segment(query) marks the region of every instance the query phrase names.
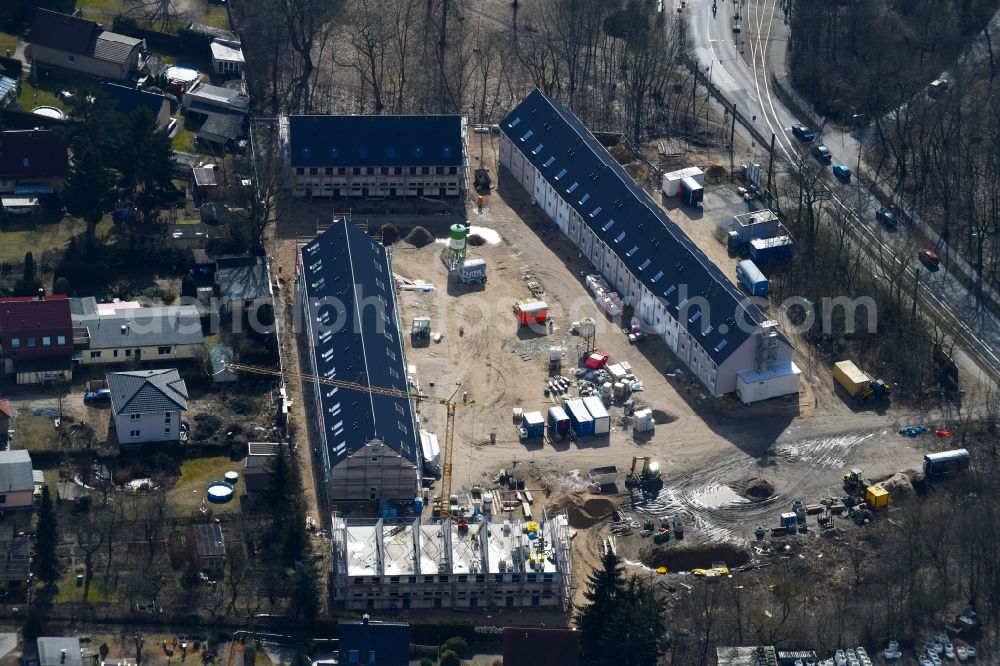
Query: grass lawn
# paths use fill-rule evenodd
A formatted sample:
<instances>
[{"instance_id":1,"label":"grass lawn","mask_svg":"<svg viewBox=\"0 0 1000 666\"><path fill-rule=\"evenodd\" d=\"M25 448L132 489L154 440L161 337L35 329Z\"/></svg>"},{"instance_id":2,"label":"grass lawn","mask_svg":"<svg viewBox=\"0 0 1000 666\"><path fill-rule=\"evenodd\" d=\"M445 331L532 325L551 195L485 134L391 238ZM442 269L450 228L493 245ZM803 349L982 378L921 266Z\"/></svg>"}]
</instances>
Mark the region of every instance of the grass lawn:
<instances>
[{"instance_id":1,"label":"grass lawn","mask_svg":"<svg viewBox=\"0 0 1000 666\"><path fill-rule=\"evenodd\" d=\"M29 77L21 80L21 90L16 100L26 112L43 105L59 108L65 112L67 108L63 101L56 96L56 92L62 87L72 87L67 85L62 86L57 82L35 82Z\"/></svg>"},{"instance_id":2,"label":"grass lawn","mask_svg":"<svg viewBox=\"0 0 1000 666\"><path fill-rule=\"evenodd\" d=\"M194 145L194 141L197 135L193 132L185 128L181 128L176 133L172 139L171 144L173 150L184 152L197 152Z\"/></svg>"},{"instance_id":3,"label":"grass lawn","mask_svg":"<svg viewBox=\"0 0 1000 666\"><path fill-rule=\"evenodd\" d=\"M167 492L167 500L171 514L176 517L188 517L200 506L207 495L207 484L212 481L223 480L225 472L231 470L240 471L240 464L225 456L197 458L185 460L181 466L181 476L177 483ZM240 503L237 496L242 492L238 484L234 498L227 504L209 504L214 514L240 512Z\"/></svg>"},{"instance_id":4,"label":"grass lawn","mask_svg":"<svg viewBox=\"0 0 1000 666\"><path fill-rule=\"evenodd\" d=\"M0 32L0 55L6 56L9 49L12 58L17 45L20 41L20 37L9 33Z\"/></svg>"},{"instance_id":5,"label":"grass lawn","mask_svg":"<svg viewBox=\"0 0 1000 666\"><path fill-rule=\"evenodd\" d=\"M267 654L263 649L258 649L255 654L255 662L254 666L272 666L272 662L270 658Z\"/></svg>"},{"instance_id":6,"label":"grass lawn","mask_svg":"<svg viewBox=\"0 0 1000 666\"><path fill-rule=\"evenodd\" d=\"M82 220L66 217L57 222L50 223L41 221L37 218L29 219L10 218L4 229L0 231L0 261L21 261L27 251L32 251L37 260L46 250L65 248L71 236L84 234L85 224ZM106 216L104 220L98 225L96 233L98 238L104 237L112 227L110 216Z\"/></svg>"},{"instance_id":7,"label":"grass lawn","mask_svg":"<svg viewBox=\"0 0 1000 666\"><path fill-rule=\"evenodd\" d=\"M221 5L207 5L201 15L203 24L213 27L228 30L230 29L227 12L225 7Z\"/></svg>"},{"instance_id":8,"label":"grass lawn","mask_svg":"<svg viewBox=\"0 0 1000 666\"><path fill-rule=\"evenodd\" d=\"M76 587L76 572L71 571L57 582L58 591L54 598L56 603L77 602L83 602L83 585ZM91 580L88 597L88 601L94 603L115 603L119 601L116 590L109 586L105 586L103 575L95 573Z\"/></svg>"},{"instance_id":9,"label":"grass lawn","mask_svg":"<svg viewBox=\"0 0 1000 666\"><path fill-rule=\"evenodd\" d=\"M57 431L55 427L53 417L49 416L26 413L18 416L14 421L15 441L19 448L24 448L30 452L53 451L59 450Z\"/></svg>"}]
</instances>

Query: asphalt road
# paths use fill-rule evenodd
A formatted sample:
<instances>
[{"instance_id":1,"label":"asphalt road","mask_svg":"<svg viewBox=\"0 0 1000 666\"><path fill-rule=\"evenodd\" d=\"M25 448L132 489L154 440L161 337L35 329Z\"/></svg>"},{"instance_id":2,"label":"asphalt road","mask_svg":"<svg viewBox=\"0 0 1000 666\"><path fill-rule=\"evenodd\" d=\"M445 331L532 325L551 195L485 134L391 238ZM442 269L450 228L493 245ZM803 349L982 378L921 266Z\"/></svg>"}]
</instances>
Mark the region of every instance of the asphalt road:
<instances>
[{"instance_id":1,"label":"asphalt road","mask_svg":"<svg viewBox=\"0 0 1000 666\"><path fill-rule=\"evenodd\" d=\"M689 0L685 11L695 57L712 82L745 117L751 118L763 136L775 135L776 165L783 160L785 169L795 168L796 156L811 147L796 140L789 129L800 121L776 96L768 71L782 64L787 28L784 24L781 0L719 0L713 15L712 0ZM982 379L1000 380L1000 321L943 265L933 272L922 266L912 251L914 240L904 225L892 232L874 219L880 205L874 196L854 177L848 184L837 180L827 166L824 181L860 244L873 260L904 262L908 276L914 276L919 268L919 294L926 313L946 319L975 365L983 371ZM814 143L823 142L831 151L834 163L846 164L854 173L859 165L858 133L846 133L829 124L816 129L818 135ZM747 132L736 125L749 146L752 140ZM733 25L739 25L740 33L733 33Z\"/></svg>"}]
</instances>

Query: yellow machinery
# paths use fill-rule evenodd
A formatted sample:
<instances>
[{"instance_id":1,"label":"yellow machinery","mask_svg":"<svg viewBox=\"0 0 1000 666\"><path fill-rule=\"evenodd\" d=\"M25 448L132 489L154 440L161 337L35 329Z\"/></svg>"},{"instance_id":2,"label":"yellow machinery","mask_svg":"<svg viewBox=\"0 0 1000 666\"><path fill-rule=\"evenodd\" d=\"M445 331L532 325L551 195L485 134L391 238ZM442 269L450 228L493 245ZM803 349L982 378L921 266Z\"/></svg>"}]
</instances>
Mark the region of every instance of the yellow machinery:
<instances>
[{"instance_id":1,"label":"yellow machinery","mask_svg":"<svg viewBox=\"0 0 1000 666\"><path fill-rule=\"evenodd\" d=\"M630 472L626 478L626 486L632 488L645 487L643 488L656 487L662 484L661 476L661 472L657 463L651 461L651 457L642 457L634 456L632 462ZM640 460L642 464L638 472L636 468Z\"/></svg>"},{"instance_id":2,"label":"yellow machinery","mask_svg":"<svg viewBox=\"0 0 1000 666\"><path fill-rule=\"evenodd\" d=\"M416 409L419 414L420 400L428 400L446 406L447 414L445 445L442 455L442 472L440 494L435 500L434 511L442 517L448 517L451 513L450 499L451 495L455 412L458 407L474 405L474 401L469 399L455 400L460 388L456 389L448 399L392 388L372 386L287 370L283 372L276 369L228 362L227 367L233 370L276 377L282 379L294 379L317 382L321 384L360 391L373 394L406 399L414 398L416 405Z\"/></svg>"},{"instance_id":3,"label":"yellow machinery","mask_svg":"<svg viewBox=\"0 0 1000 666\"><path fill-rule=\"evenodd\" d=\"M876 509L884 508L888 506L890 496L888 491L881 487L872 485L868 487L866 491L866 501L871 508Z\"/></svg>"}]
</instances>

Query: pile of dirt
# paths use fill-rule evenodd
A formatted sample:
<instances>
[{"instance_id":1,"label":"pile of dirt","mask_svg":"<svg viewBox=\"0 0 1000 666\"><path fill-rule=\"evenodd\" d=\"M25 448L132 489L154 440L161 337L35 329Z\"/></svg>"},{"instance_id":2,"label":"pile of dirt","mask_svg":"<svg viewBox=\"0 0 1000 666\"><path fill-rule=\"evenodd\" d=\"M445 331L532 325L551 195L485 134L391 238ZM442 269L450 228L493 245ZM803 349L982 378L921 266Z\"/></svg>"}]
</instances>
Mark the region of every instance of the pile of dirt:
<instances>
[{"instance_id":1,"label":"pile of dirt","mask_svg":"<svg viewBox=\"0 0 1000 666\"><path fill-rule=\"evenodd\" d=\"M722 561L730 568L737 567L747 563L750 559L749 553L736 544L728 543L719 543L679 547L667 545L649 547L640 552L640 560L647 566L654 569L665 566L669 572L689 571L695 568L709 568L713 562Z\"/></svg>"},{"instance_id":2,"label":"pile of dirt","mask_svg":"<svg viewBox=\"0 0 1000 666\"><path fill-rule=\"evenodd\" d=\"M678 418L660 409L652 409L652 416L656 424L660 425L672 423Z\"/></svg>"},{"instance_id":3,"label":"pile of dirt","mask_svg":"<svg viewBox=\"0 0 1000 666\"><path fill-rule=\"evenodd\" d=\"M620 165L627 165L635 161L636 157L634 154L622 140L612 145L606 146L608 151Z\"/></svg>"},{"instance_id":4,"label":"pile of dirt","mask_svg":"<svg viewBox=\"0 0 1000 666\"><path fill-rule=\"evenodd\" d=\"M600 497L588 499L581 504L571 501L566 508L569 525L575 529L587 529L599 523L608 517L615 510L616 506L613 501L607 498Z\"/></svg>"},{"instance_id":5,"label":"pile of dirt","mask_svg":"<svg viewBox=\"0 0 1000 666\"><path fill-rule=\"evenodd\" d=\"M435 241L433 234L421 226L415 226L412 230L404 239L406 242L418 248L423 247Z\"/></svg>"},{"instance_id":6,"label":"pile of dirt","mask_svg":"<svg viewBox=\"0 0 1000 666\"><path fill-rule=\"evenodd\" d=\"M467 237L467 241L468 245L475 246L482 246L486 244L486 240L481 236L477 234L472 234Z\"/></svg>"},{"instance_id":7,"label":"pile of dirt","mask_svg":"<svg viewBox=\"0 0 1000 666\"><path fill-rule=\"evenodd\" d=\"M769 481L759 477L752 477L746 481L743 491L743 495L752 500L764 500L770 498L774 493L774 485Z\"/></svg>"},{"instance_id":8,"label":"pile of dirt","mask_svg":"<svg viewBox=\"0 0 1000 666\"><path fill-rule=\"evenodd\" d=\"M877 484L889 492L891 501L895 502L909 498L914 494L914 487L908 475L901 472L893 475Z\"/></svg>"},{"instance_id":9,"label":"pile of dirt","mask_svg":"<svg viewBox=\"0 0 1000 666\"><path fill-rule=\"evenodd\" d=\"M705 176L712 178L721 178L727 176L727 171L724 166L716 165L710 165L705 171Z\"/></svg>"}]
</instances>

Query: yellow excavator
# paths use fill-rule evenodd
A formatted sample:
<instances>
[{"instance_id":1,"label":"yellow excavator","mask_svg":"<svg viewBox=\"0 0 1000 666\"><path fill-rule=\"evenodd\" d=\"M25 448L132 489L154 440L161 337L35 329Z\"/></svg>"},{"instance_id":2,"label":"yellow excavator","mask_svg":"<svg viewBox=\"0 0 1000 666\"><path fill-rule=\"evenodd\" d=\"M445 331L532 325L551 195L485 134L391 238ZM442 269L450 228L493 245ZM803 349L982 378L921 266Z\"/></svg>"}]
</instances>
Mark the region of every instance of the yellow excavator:
<instances>
[{"instance_id":1,"label":"yellow excavator","mask_svg":"<svg viewBox=\"0 0 1000 666\"><path fill-rule=\"evenodd\" d=\"M626 487L632 489L642 488L643 490L657 489L662 486L661 472L658 463L652 461L650 457L642 457L634 456L632 462L630 471L626 478ZM642 463L637 472L637 467L640 462Z\"/></svg>"}]
</instances>

